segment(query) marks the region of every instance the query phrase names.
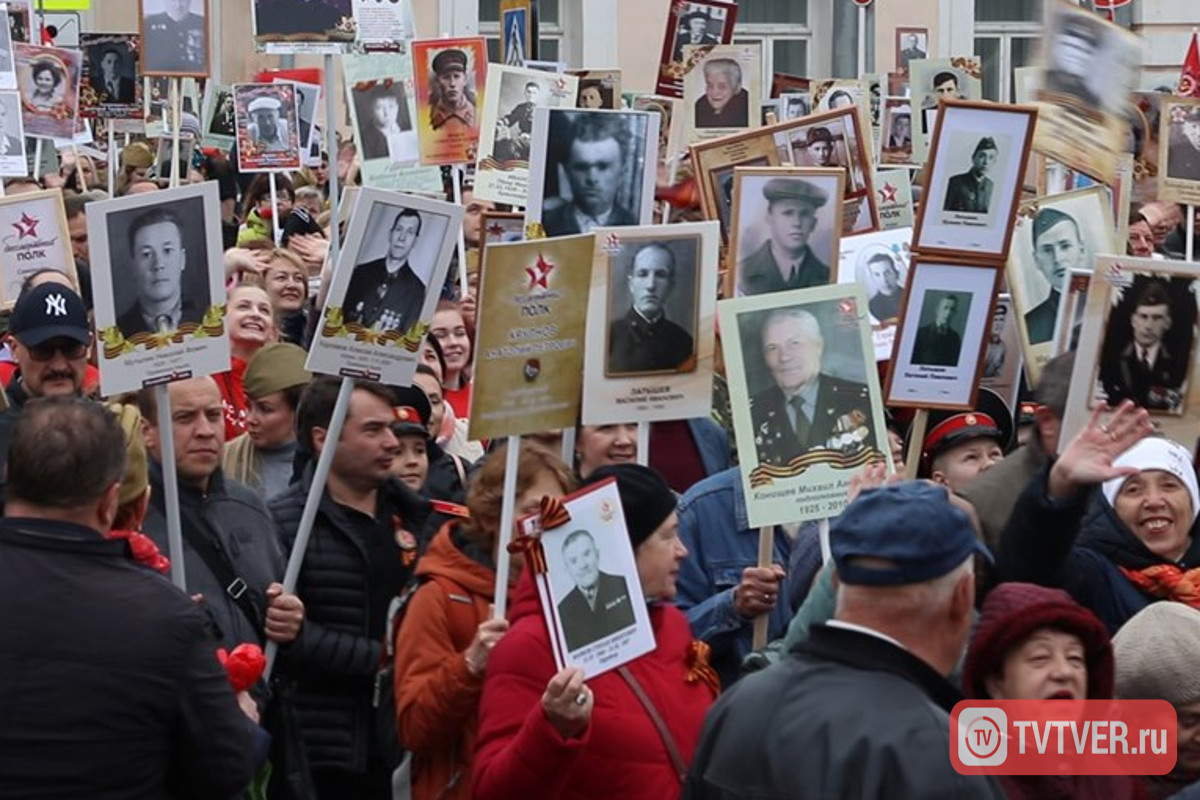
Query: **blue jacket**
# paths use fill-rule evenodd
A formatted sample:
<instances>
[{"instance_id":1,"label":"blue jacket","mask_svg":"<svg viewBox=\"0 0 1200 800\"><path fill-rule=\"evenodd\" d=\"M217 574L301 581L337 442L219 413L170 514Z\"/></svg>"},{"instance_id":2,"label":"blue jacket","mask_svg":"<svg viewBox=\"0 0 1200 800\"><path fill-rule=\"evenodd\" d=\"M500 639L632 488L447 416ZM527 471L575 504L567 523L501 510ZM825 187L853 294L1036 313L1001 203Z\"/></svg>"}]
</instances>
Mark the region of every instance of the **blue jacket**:
<instances>
[{"instance_id":1,"label":"blue jacket","mask_svg":"<svg viewBox=\"0 0 1200 800\"><path fill-rule=\"evenodd\" d=\"M689 418L687 423L698 451L706 476L711 476L730 467L731 447L727 431L709 417Z\"/></svg>"},{"instance_id":2,"label":"blue jacket","mask_svg":"<svg viewBox=\"0 0 1200 800\"><path fill-rule=\"evenodd\" d=\"M680 537L690 553L681 565L677 585L676 605L686 613L694 635L712 648L712 663L726 687L737 679L742 657L751 651L753 623L737 614L733 602L733 590L740 583L743 569L757 565L758 528L750 528L740 473L737 467L716 474L696 484L683 495L677 509ZM821 564L816 524L805 524L794 544L781 529L775 529L773 561L784 566L789 574L784 589L769 616L768 640L782 635Z\"/></svg>"}]
</instances>

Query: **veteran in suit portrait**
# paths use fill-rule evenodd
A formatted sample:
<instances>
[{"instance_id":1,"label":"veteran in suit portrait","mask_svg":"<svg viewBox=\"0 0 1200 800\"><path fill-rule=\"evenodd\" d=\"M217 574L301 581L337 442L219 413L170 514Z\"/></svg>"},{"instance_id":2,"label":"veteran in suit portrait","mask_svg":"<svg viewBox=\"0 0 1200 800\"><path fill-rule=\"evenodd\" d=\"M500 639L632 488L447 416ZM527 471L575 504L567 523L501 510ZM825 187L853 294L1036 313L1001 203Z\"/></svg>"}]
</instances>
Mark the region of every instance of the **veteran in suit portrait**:
<instances>
[{"instance_id":1,"label":"veteran in suit portrait","mask_svg":"<svg viewBox=\"0 0 1200 800\"><path fill-rule=\"evenodd\" d=\"M971 156L972 165L966 172L952 176L948 183L944 205L944 211L987 214L989 210L994 184L987 174L995 164L998 157L998 149L993 138L986 136L980 139Z\"/></svg>"},{"instance_id":2,"label":"veteran in suit portrait","mask_svg":"<svg viewBox=\"0 0 1200 800\"><path fill-rule=\"evenodd\" d=\"M631 303L627 313L611 322L609 327L607 375L652 372L674 372L691 371L695 365L695 350L693 337L688 331L666 317L666 305L676 286L677 273L674 253L663 244L649 243L638 250L625 272Z\"/></svg>"},{"instance_id":3,"label":"veteran in suit portrait","mask_svg":"<svg viewBox=\"0 0 1200 800\"><path fill-rule=\"evenodd\" d=\"M410 208L403 208L396 215L388 232L388 248L384 257L355 266L342 304L345 323L356 323L369 328L406 332L419 321L426 297L427 286L409 264L409 256L415 248L422 228L422 219L419 212Z\"/></svg>"},{"instance_id":4,"label":"veteran in suit portrait","mask_svg":"<svg viewBox=\"0 0 1200 800\"><path fill-rule=\"evenodd\" d=\"M769 236L760 248L738 263L738 283L741 294L748 296L828 284L830 277L829 265L810 247L810 239L817 225L817 211L829 201L828 193L815 183L795 178L772 178L763 184L762 193L767 202L767 210L764 220Z\"/></svg>"},{"instance_id":5,"label":"veteran in suit portrait","mask_svg":"<svg viewBox=\"0 0 1200 800\"><path fill-rule=\"evenodd\" d=\"M562 548L562 556L575 587L558 603L557 608L569 651L574 651L635 624L635 618L626 581L623 577L602 572L599 567L599 552L594 538L587 530L579 529L567 535Z\"/></svg>"}]
</instances>

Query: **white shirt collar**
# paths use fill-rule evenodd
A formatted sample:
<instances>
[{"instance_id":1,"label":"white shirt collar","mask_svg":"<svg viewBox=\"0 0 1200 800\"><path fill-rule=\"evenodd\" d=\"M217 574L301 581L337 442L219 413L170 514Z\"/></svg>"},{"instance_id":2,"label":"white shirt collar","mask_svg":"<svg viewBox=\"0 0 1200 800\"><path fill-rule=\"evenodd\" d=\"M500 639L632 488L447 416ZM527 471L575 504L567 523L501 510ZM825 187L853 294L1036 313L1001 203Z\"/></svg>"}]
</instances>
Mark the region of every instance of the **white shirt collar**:
<instances>
[{"instance_id":1,"label":"white shirt collar","mask_svg":"<svg viewBox=\"0 0 1200 800\"><path fill-rule=\"evenodd\" d=\"M844 629L872 636L881 639L902 649L908 649L897 640L890 636L870 628L840 620L832 619L824 623L829 627Z\"/></svg>"}]
</instances>

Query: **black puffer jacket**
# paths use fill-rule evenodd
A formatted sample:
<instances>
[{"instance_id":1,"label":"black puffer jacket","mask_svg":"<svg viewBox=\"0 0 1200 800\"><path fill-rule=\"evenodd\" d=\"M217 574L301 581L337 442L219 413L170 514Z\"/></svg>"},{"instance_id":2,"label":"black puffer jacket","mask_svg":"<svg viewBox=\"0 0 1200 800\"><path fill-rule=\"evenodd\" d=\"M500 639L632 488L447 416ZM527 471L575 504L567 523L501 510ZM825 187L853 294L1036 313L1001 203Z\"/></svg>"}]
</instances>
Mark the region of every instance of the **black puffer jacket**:
<instances>
[{"instance_id":1,"label":"black puffer jacket","mask_svg":"<svg viewBox=\"0 0 1200 800\"><path fill-rule=\"evenodd\" d=\"M311 767L365 772L370 756L381 756L374 738L374 715L372 704L375 675L380 666L386 609L408 580L415 564L415 539L399 535L396 530L419 531L429 513L428 502L393 479L380 490L379 511L374 519L332 501L327 491L323 494L295 591L305 604L306 620L296 641L281 650L280 669L297 679L296 704ZM309 464L300 481L268 503L284 548L291 553L314 470ZM400 537L412 542L413 550L404 550L398 543Z\"/></svg>"}]
</instances>

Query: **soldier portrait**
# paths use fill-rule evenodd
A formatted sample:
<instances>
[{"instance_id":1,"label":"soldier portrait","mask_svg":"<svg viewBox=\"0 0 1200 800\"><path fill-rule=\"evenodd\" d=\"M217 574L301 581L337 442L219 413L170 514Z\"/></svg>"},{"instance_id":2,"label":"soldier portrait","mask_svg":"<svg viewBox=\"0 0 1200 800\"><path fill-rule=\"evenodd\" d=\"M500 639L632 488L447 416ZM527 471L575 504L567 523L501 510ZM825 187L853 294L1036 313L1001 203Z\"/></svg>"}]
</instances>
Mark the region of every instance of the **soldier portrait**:
<instances>
[{"instance_id":1,"label":"soldier portrait","mask_svg":"<svg viewBox=\"0 0 1200 800\"><path fill-rule=\"evenodd\" d=\"M609 377L649 373L683 373L696 369L696 348L693 336L697 327L698 277L698 241L696 237L680 237L658 241L639 241L635 245L622 247L620 253L610 261L607 353L605 375Z\"/></svg>"},{"instance_id":2,"label":"soldier portrait","mask_svg":"<svg viewBox=\"0 0 1200 800\"><path fill-rule=\"evenodd\" d=\"M964 172L950 176L943 208L946 211L982 214L988 214L994 187L994 180L989 176L999 157L999 151L995 139L989 136L979 138L970 157L971 163L969 168Z\"/></svg>"},{"instance_id":3,"label":"soldier portrait","mask_svg":"<svg viewBox=\"0 0 1200 800\"><path fill-rule=\"evenodd\" d=\"M410 262L421 236L424 219L420 211L408 208L388 211L393 215L386 233L386 251L378 257L362 260L354 267L342 304L344 321L383 331L407 332L419 320L424 306L427 288L423 275L428 275L430 271L426 266ZM359 253L361 259L366 250L365 246ZM380 211L388 208L380 205Z\"/></svg>"},{"instance_id":4,"label":"soldier portrait","mask_svg":"<svg viewBox=\"0 0 1200 800\"><path fill-rule=\"evenodd\" d=\"M475 88L471 84L467 51L456 48L448 48L436 53L430 61L429 67L432 73L431 84L431 106L430 127L435 131L473 131L477 126L477 113Z\"/></svg>"},{"instance_id":5,"label":"soldier portrait","mask_svg":"<svg viewBox=\"0 0 1200 800\"><path fill-rule=\"evenodd\" d=\"M141 71L145 75L207 76L210 70L209 63L208 13L207 0L141 0Z\"/></svg>"}]
</instances>

